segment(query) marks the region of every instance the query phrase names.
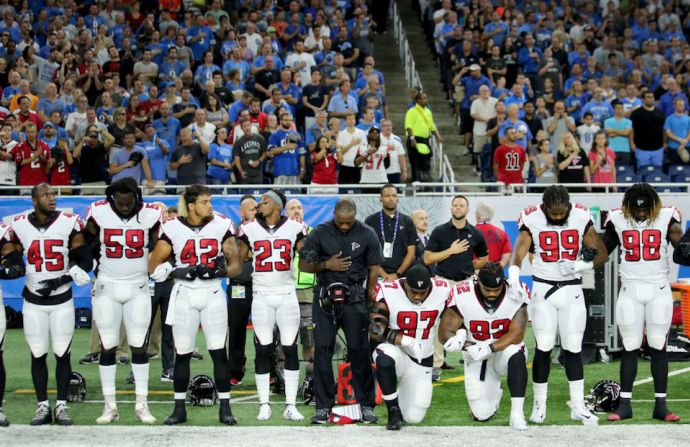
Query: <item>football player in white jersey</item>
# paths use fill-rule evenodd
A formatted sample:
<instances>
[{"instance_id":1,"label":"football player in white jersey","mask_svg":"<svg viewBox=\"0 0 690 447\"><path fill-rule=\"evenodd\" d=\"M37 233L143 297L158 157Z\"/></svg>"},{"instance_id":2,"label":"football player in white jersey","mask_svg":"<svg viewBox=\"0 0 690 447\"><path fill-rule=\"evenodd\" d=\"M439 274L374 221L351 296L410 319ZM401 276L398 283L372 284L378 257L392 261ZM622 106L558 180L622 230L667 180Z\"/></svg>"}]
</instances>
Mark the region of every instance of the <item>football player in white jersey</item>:
<instances>
[{"instance_id":1,"label":"football player in white jersey","mask_svg":"<svg viewBox=\"0 0 690 447\"><path fill-rule=\"evenodd\" d=\"M299 362L296 343L300 324L300 310L294 284L293 257L296 251L301 249L307 234L307 227L303 222L283 216L282 212L287 200L281 191L270 190L262 195L255 218L242 224L239 230L239 257L244 260L251 249L253 256L253 298L251 312L255 336L254 340L256 352L255 365L256 382L260 406L257 420L268 420L271 416L271 409L269 403L269 387L271 356L274 350L273 335L276 325L280 333L280 341L285 357L285 365L284 369L286 406L282 416L287 420L302 421L305 417L296 409L296 398L299 380Z\"/></svg>"},{"instance_id":2,"label":"football player in white jersey","mask_svg":"<svg viewBox=\"0 0 690 447\"><path fill-rule=\"evenodd\" d=\"M135 415L138 420L147 424L154 424L157 420L150 412L147 404L149 369L146 340L151 316L151 300L148 284L148 262L149 248L157 239L162 216L161 210L155 205L144 203L140 189L133 178L126 177L111 184L106 190L106 200L95 202L88 208L85 235L90 246L99 245L97 276L93 301L93 319L98 329L101 345L99 360L99 371L105 403L102 415L95 420L99 424L107 424L120 419L115 397L116 351L120 336L120 328L123 320L132 355L131 359L136 395Z\"/></svg>"},{"instance_id":3,"label":"football player in white jersey","mask_svg":"<svg viewBox=\"0 0 690 447\"><path fill-rule=\"evenodd\" d=\"M472 415L477 421L486 421L493 417L499 407L503 391L501 387L501 376L506 376L511 399L510 426L518 431L527 429L524 413L524 399L527 385L526 348L523 342L527 319L527 307L529 300L529 292L524 284L519 284L515 297L509 298L502 266L498 263L487 263L479 270L478 275L458 284L451 290L447 305L449 309L443 314L439 330L439 338L447 352L463 351L465 391Z\"/></svg>"},{"instance_id":4,"label":"football player in white jersey","mask_svg":"<svg viewBox=\"0 0 690 447\"><path fill-rule=\"evenodd\" d=\"M190 380L190 362L194 348L199 324L202 328L214 367L214 376L220 402L219 417L220 422L229 425L237 424L230 408L230 393L229 370L225 346L227 337L227 299L221 283L221 277L237 275L242 270L234 235L235 231L231 220L212 210L210 189L200 185L191 185L184 190L178 209L179 217L165 221L161 227L160 235L150 259L149 270L154 281L162 283L169 275L175 279L165 324L172 325L176 353L173 377L175 407L173 412L165 421L166 426L186 422L185 396Z\"/></svg>"},{"instance_id":5,"label":"football player in white jersey","mask_svg":"<svg viewBox=\"0 0 690 447\"><path fill-rule=\"evenodd\" d=\"M514 247L508 281L510 287L509 295L514 298L520 287L520 267L525 257L533 246L533 282L530 312L536 343L536 348L533 363L533 382L534 404L530 422L541 423L545 421L548 381L551 361L550 356L558 334L565 357L565 370L569 382L571 419L581 421L585 424L598 424L598 419L584 406L584 375L580 354L587 317L582 286L581 271L600 266L608 260L606 248L593 226L589 210L582 205L571 203L567 189L559 184L546 187L540 206L531 206L522 211L518 222L519 234Z\"/></svg>"},{"instance_id":6,"label":"football player in white jersey","mask_svg":"<svg viewBox=\"0 0 690 447\"><path fill-rule=\"evenodd\" d=\"M608 417L608 421L618 421L633 417L631 403L632 391L637 369L637 358L645 332L651 355L651 370L655 391L655 405L652 418L674 423L680 420L679 416L669 411L666 404L666 396L668 377L668 363L666 344L672 318L673 300L669 279L669 242L676 248L682 236L680 212L674 207L663 207L655 188L646 183L636 183L625 192L621 209L611 210L608 214L604 239L609 254L619 245L621 250L619 272L621 283L616 306L616 322L623 342L624 350L620 366L621 388L619 407Z\"/></svg>"},{"instance_id":7,"label":"football player in white jersey","mask_svg":"<svg viewBox=\"0 0 690 447\"><path fill-rule=\"evenodd\" d=\"M70 350L75 324L74 304L72 298L71 281L82 287L90 282L89 272L93 266L93 259L82 232L83 223L79 216L57 211L55 190L45 182L32 188L33 212L15 217L11 225L17 247L27 257L25 286L22 294L24 298L23 311L24 333L32 355L31 373L38 402L36 413L30 425L41 425L49 423L54 419L58 425L72 425L72 420L68 415L66 403L71 376ZM53 415L50 409L47 393L48 372L47 367L47 355L51 338L56 363L57 400ZM70 267L71 260L75 264Z\"/></svg>"},{"instance_id":8,"label":"football player in white jersey","mask_svg":"<svg viewBox=\"0 0 690 447\"><path fill-rule=\"evenodd\" d=\"M10 227L0 223L0 279L15 279L25 275L25 267L21 253L16 250L13 241L13 236ZM3 348L6 325L6 320L5 309L2 299L2 289L0 289L0 427L4 427L9 426L9 422L3 411L2 405L4 397L4 393L6 380L6 372L4 367L3 352Z\"/></svg>"},{"instance_id":9,"label":"football player in white jersey","mask_svg":"<svg viewBox=\"0 0 690 447\"><path fill-rule=\"evenodd\" d=\"M370 331L372 339L379 343L373 355L376 365L376 374L388 411L387 430L400 430L402 422L418 423L423 420L431 403L433 389L431 372L433 364L434 340L438 321L445 309L450 290L450 286L446 280L432 278L427 267L420 263L408 269L404 278L388 282L379 281L375 294L375 302L371 309L370 318Z\"/></svg>"}]
</instances>

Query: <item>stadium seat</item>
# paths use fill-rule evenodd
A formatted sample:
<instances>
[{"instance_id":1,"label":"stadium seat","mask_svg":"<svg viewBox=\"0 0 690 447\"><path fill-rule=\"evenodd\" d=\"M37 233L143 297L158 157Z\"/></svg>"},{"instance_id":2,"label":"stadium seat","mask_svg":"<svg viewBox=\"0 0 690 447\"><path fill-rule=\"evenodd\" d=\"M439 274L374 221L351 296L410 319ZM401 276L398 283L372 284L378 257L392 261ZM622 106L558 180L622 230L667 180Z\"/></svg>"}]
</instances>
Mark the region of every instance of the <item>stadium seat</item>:
<instances>
[{"instance_id":1,"label":"stadium seat","mask_svg":"<svg viewBox=\"0 0 690 447\"><path fill-rule=\"evenodd\" d=\"M637 183L641 181L641 180L640 176L632 173L628 174L617 177L617 181L620 183Z\"/></svg>"},{"instance_id":2,"label":"stadium seat","mask_svg":"<svg viewBox=\"0 0 690 447\"><path fill-rule=\"evenodd\" d=\"M682 173L678 174L672 175L672 181L675 183L690 183L690 173Z\"/></svg>"},{"instance_id":3,"label":"stadium seat","mask_svg":"<svg viewBox=\"0 0 690 447\"><path fill-rule=\"evenodd\" d=\"M617 176L618 177L622 177L626 175L635 174L634 167L631 165L620 165L616 166Z\"/></svg>"},{"instance_id":4,"label":"stadium seat","mask_svg":"<svg viewBox=\"0 0 690 447\"><path fill-rule=\"evenodd\" d=\"M673 177L675 182L675 176L677 176L681 174L688 176L690 176L690 165L680 164L675 164L669 166L668 174Z\"/></svg>"},{"instance_id":5,"label":"stadium seat","mask_svg":"<svg viewBox=\"0 0 690 447\"><path fill-rule=\"evenodd\" d=\"M651 183L669 183L671 182L671 178L667 175L662 173L651 173L647 174L643 174L642 178L644 182Z\"/></svg>"},{"instance_id":6,"label":"stadium seat","mask_svg":"<svg viewBox=\"0 0 690 447\"><path fill-rule=\"evenodd\" d=\"M655 187L656 191L660 193L667 193L682 192L682 188L678 187L663 186L661 187Z\"/></svg>"},{"instance_id":7,"label":"stadium seat","mask_svg":"<svg viewBox=\"0 0 690 447\"><path fill-rule=\"evenodd\" d=\"M639 173L643 178L647 176L655 175L659 174L664 175L663 170L661 167L657 166L647 165L648 166L643 166L639 167Z\"/></svg>"}]
</instances>

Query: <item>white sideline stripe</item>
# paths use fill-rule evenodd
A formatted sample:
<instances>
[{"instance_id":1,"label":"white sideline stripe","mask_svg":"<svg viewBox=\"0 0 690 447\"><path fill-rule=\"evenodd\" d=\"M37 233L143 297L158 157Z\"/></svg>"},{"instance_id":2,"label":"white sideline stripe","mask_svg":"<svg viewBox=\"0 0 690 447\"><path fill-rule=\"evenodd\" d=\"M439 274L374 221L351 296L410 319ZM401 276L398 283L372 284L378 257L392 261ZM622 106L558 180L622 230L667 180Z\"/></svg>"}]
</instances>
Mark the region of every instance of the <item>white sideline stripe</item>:
<instances>
[{"instance_id":1,"label":"white sideline stripe","mask_svg":"<svg viewBox=\"0 0 690 447\"><path fill-rule=\"evenodd\" d=\"M632 402L635 403L654 403L657 402L653 399L633 399ZM690 402L690 399L685 399L682 398L678 399L667 399L666 402Z\"/></svg>"},{"instance_id":2,"label":"white sideline stripe","mask_svg":"<svg viewBox=\"0 0 690 447\"><path fill-rule=\"evenodd\" d=\"M681 369L670 372L669 371L668 377L679 375L689 372L690 372L690 367L686 367ZM646 377L648 378L638 380L633 383L633 386L636 386L644 384L653 382L653 378L651 377Z\"/></svg>"},{"instance_id":3,"label":"white sideline stripe","mask_svg":"<svg viewBox=\"0 0 690 447\"><path fill-rule=\"evenodd\" d=\"M230 400L230 403L235 404L258 404L258 395L253 395L245 396ZM172 404L174 400L167 400L163 401L157 400L148 400L147 403L150 404ZM106 402L103 400L86 400L82 403L93 404L103 404ZM127 400L119 400L118 398L117 403L120 404L135 404L137 401ZM272 400L271 403L281 404L286 402L284 400L280 401Z\"/></svg>"}]
</instances>

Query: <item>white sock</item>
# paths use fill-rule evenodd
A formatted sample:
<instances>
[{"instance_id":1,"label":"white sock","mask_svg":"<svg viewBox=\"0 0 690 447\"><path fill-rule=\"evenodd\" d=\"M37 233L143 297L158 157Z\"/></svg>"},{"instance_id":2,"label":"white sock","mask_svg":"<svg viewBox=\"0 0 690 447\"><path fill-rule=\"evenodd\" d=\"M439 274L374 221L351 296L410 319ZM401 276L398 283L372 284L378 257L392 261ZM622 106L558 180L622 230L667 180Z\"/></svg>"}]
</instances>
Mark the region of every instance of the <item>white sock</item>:
<instances>
[{"instance_id":1,"label":"white sock","mask_svg":"<svg viewBox=\"0 0 690 447\"><path fill-rule=\"evenodd\" d=\"M655 393L655 398L665 398L667 397L667 393Z\"/></svg>"},{"instance_id":2,"label":"white sock","mask_svg":"<svg viewBox=\"0 0 690 447\"><path fill-rule=\"evenodd\" d=\"M584 381L582 378L581 380L569 381L570 398L573 403L584 403Z\"/></svg>"},{"instance_id":3,"label":"white sock","mask_svg":"<svg viewBox=\"0 0 690 447\"><path fill-rule=\"evenodd\" d=\"M230 399L230 392L219 392L218 395L219 400Z\"/></svg>"},{"instance_id":4,"label":"white sock","mask_svg":"<svg viewBox=\"0 0 690 447\"><path fill-rule=\"evenodd\" d=\"M148 394L149 370L149 363L141 364L136 364L132 363L132 370L135 382L135 393L138 397L143 396L145 401Z\"/></svg>"},{"instance_id":5,"label":"white sock","mask_svg":"<svg viewBox=\"0 0 690 447\"><path fill-rule=\"evenodd\" d=\"M175 392L174 395L174 400L185 400L186 398L186 392Z\"/></svg>"},{"instance_id":6,"label":"white sock","mask_svg":"<svg viewBox=\"0 0 690 447\"><path fill-rule=\"evenodd\" d=\"M115 396L116 387L115 383L116 371L116 365L99 365L99 371L102 387L102 392L104 396Z\"/></svg>"},{"instance_id":7,"label":"white sock","mask_svg":"<svg viewBox=\"0 0 690 447\"><path fill-rule=\"evenodd\" d=\"M545 402L547 401L548 382L543 383L539 383L533 382L533 391L534 401Z\"/></svg>"},{"instance_id":8,"label":"white sock","mask_svg":"<svg viewBox=\"0 0 690 447\"><path fill-rule=\"evenodd\" d=\"M394 400L394 399L398 398L398 391L395 392L389 395L383 395L382 398L386 401Z\"/></svg>"},{"instance_id":9,"label":"white sock","mask_svg":"<svg viewBox=\"0 0 690 447\"><path fill-rule=\"evenodd\" d=\"M38 402L38 406L49 406L49 401L47 400L43 401Z\"/></svg>"},{"instance_id":10,"label":"white sock","mask_svg":"<svg viewBox=\"0 0 690 447\"><path fill-rule=\"evenodd\" d=\"M623 398L631 399L632 397L632 392L620 392L620 397Z\"/></svg>"},{"instance_id":11,"label":"white sock","mask_svg":"<svg viewBox=\"0 0 690 447\"><path fill-rule=\"evenodd\" d=\"M269 402L270 373L264 374L255 374L255 378L259 400L259 404L265 404L269 403ZM286 396L287 394L287 385L286 387Z\"/></svg>"},{"instance_id":12,"label":"white sock","mask_svg":"<svg viewBox=\"0 0 690 447\"><path fill-rule=\"evenodd\" d=\"M523 397L511 397L511 416L519 416L523 418L524 418L524 402L525 398Z\"/></svg>"},{"instance_id":13,"label":"white sock","mask_svg":"<svg viewBox=\"0 0 690 447\"><path fill-rule=\"evenodd\" d=\"M284 372L285 387L286 405L296 405L296 397L298 389L300 370L289 370L285 369Z\"/></svg>"},{"instance_id":14,"label":"white sock","mask_svg":"<svg viewBox=\"0 0 690 447\"><path fill-rule=\"evenodd\" d=\"M104 401L105 405L112 406L116 406L116 399L115 395L104 395Z\"/></svg>"},{"instance_id":15,"label":"white sock","mask_svg":"<svg viewBox=\"0 0 690 447\"><path fill-rule=\"evenodd\" d=\"M60 406L63 405L61 406L65 406L67 405L67 401L65 400L57 400L56 403L56 407Z\"/></svg>"}]
</instances>

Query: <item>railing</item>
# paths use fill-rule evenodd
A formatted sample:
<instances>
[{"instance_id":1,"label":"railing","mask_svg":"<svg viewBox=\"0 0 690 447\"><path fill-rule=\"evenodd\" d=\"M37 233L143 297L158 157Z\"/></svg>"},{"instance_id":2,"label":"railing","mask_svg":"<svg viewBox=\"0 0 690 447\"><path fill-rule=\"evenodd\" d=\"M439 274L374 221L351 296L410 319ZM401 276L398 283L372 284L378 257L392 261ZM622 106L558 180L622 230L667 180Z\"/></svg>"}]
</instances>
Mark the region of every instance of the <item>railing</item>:
<instances>
[{"instance_id":1,"label":"railing","mask_svg":"<svg viewBox=\"0 0 690 447\"><path fill-rule=\"evenodd\" d=\"M598 194L606 194L620 192L631 186L631 183L598 183L594 184L572 183L560 183L558 184L564 186L572 193L583 192ZM506 190L509 195L515 194L542 193L544 189L551 184L545 184L530 183L526 184L514 184L507 187ZM660 194L669 193L679 193L690 194L690 184L686 183L650 183ZM593 189L593 191L583 191L583 189Z\"/></svg>"}]
</instances>

